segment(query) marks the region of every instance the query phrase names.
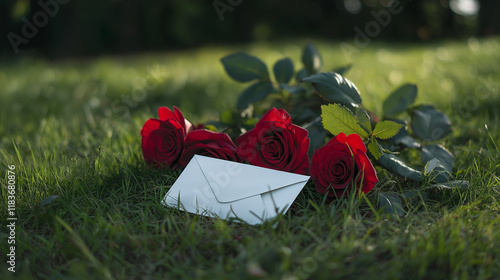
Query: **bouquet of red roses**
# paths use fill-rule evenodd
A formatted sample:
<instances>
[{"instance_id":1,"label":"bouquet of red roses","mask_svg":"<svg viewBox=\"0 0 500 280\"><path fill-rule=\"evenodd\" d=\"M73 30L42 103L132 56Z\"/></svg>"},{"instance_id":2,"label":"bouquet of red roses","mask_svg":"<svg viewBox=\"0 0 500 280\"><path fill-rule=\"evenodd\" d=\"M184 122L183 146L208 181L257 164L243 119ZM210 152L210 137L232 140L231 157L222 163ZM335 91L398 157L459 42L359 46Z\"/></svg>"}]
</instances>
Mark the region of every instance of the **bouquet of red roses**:
<instances>
[{"instance_id":1,"label":"bouquet of red roses","mask_svg":"<svg viewBox=\"0 0 500 280\"><path fill-rule=\"evenodd\" d=\"M343 133L339 134L322 147L317 149L310 162L308 153L310 142L307 130L292 123L290 115L283 109L271 108L258 122L255 127L237 138L236 146L227 133L215 132L201 128L194 128L190 122L185 119L181 111L175 107L173 112L165 106L158 109L159 119L149 119L141 130L143 155L147 163L152 166L167 166L173 169L183 169L195 154L203 155L220 159L243 162L262 167L311 176L319 193L326 193L330 196L341 196L347 194L350 189L359 189L364 193L370 192L378 181L375 169L366 154L366 147L359 135L353 134L347 136Z\"/></svg>"}]
</instances>

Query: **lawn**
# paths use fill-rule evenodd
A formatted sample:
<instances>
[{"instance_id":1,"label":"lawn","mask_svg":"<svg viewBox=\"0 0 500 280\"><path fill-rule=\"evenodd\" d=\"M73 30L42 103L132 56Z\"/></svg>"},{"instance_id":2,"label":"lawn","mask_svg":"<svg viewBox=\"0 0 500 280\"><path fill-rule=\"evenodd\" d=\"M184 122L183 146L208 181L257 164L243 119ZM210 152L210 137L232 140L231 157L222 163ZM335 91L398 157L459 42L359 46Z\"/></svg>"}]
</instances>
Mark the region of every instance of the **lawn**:
<instances>
[{"instance_id":1,"label":"lawn","mask_svg":"<svg viewBox=\"0 0 500 280\"><path fill-rule=\"evenodd\" d=\"M222 111L235 108L237 96L246 87L231 80L225 73L219 58L237 51L244 51L259 57L269 65L286 56L291 58L297 67L305 40L219 47L211 46L191 50L118 57L103 57L52 62L32 57L18 57L0 64L0 147L2 191L1 221L8 225L8 168L15 164L16 272L7 271L9 228L2 226L0 248L4 257L0 278L85 279L187 279L194 278L215 279L374 279L496 279L500 272L500 98L500 38L456 41L441 41L419 45L374 42L350 59L344 56L338 42L314 41L323 56L325 70L353 63L353 68L345 75L360 89L365 107L378 114L382 112L382 100L394 89L406 82L418 84L417 104L432 104L449 116L453 125L453 133L442 142L455 156L454 178L470 181L469 188L439 191L425 184L402 180L378 167L380 182L367 196L335 200L327 204L309 182L288 213L271 223L255 226L200 217L162 206L160 202L180 172L147 168L142 157L140 130L148 118L157 117L156 111L159 106L180 107L186 117L196 124L219 119ZM377 210L378 191L399 192L417 190L417 198L405 203L405 214L401 216L387 215Z\"/></svg>"}]
</instances>

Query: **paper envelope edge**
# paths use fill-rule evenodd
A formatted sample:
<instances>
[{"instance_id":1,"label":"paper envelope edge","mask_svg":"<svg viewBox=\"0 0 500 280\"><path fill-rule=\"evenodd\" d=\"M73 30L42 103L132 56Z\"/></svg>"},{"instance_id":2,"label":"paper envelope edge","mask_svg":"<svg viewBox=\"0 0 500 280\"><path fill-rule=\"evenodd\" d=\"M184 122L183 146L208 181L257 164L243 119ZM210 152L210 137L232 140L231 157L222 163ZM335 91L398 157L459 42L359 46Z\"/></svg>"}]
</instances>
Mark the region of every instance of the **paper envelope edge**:
<instances>
[{"instance_id":1,"label":"paper envelope edge","mask_svg":"<svg viewBox=\"0 0 500 280\"><path fill-rule=\"evenodd\" d=\"M287 188L285 191L290 191L292 192L284 202L276 204L280 212L286 213L307 183L309 178L309 176L297 174L275 170L241 163L236 163L239 165L252 168L257 168L257 170L264 170L276 173L290 174L299 176L302 180L291 183L293 184L279 186L273 190L268 190L261 192L256 192L252 195L227 202L221 202L214 196L215 199L218 204L209 205L211 209L195 206L196 210L192 209L192 205L188 208L184 207L183 202L191 197L180 197L182 186L177 186L178 192L176 196L172 195L172 190L175 190L174 186L179 182L179 178L183 177L182 173L166 194L161 201L163 205L191 213L211 217L218 217L224 219L235 217L239 218L249 224L259 224L266 220L274 218L279 214L275 211L271 211L268 199L268 204L267 206L264 200L264 196L268 193L272 194L274 192ZM256 208L263 209L268 215L262 219L258 222L253 217L249 219L247 215L242 218L237 216L235 212L225 212L221 206L225 204L238 209L237 201L254 196L261 196L262 206L257 206ZM225 160L217 159L199 155L195 155L188 164L185 170L191 165L196 164L190 168L198 167L195 169L200 172L200 175L204 176L203 169L195 158L201 157L206 158L210 161L215 160L221 163L235 163ZM298 185L298 190L288 190L288 187L294 186L292 185ZM261 210L256 209L254 213ZM205 181L208 181L205 176Z\"/></svg>"},{"instance_id":2,"label":"paper envelope edge","mask_svg":"<svg viewBox=\"0 0 500 280\"><path fill-rule=\"evenodd\" d=\"M296 184L305 182L304 187L310 176L277 170L241 163L219 159L199 155L195 155L192 160L196 160L200 169L204 176L218 202L223 203L228 203L280 189L291 186ZM231 165L236 165L243 169L240 173L248 174L245 177L249 176L248 173L252 173L267 177L266 179L258 178L252 178L251 182L241 181L237 174L227 174L233 177L237 181L231 186L224 186L223 182L217 183L213 175L215 173L207 170L213 170L214 165L209 162L216 162L226 165L226 170ZM259 180L265 180L260 183Z\"/></svg>"}]
</instances>

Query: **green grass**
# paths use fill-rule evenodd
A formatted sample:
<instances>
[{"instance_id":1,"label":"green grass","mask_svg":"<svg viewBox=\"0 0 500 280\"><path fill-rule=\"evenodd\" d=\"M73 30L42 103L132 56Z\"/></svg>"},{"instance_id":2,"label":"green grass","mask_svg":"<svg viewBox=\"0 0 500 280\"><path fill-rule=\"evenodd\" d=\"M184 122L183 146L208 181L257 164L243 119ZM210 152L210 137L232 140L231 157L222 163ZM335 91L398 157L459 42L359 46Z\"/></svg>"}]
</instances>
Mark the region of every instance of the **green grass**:
<instances>
[{"instance_id":1,"label":"green grass","mask_svg":"<svg viewBox=\"0 0 500 280\"><path fill-rule=\"evenodd\" d=\"M178 106L193 123L215 120L223 110L235 108L237 95L245 86L231 81L223 71L219 59L232 52L245 51L260 57L269 65L285 55L293 58L297 69L303 41L223 47L209 47L183 52L147 54L129 57L105 57L82 61L78 60L51 62L35 58L21 58L0 64L0 147L2 191L1 221L7 221L7 165L16 165L16 214L17 218L16 247L16 274L9 272L4 261L1 267L0 278L99 279L253 278L286 279L483 279L494 279L500 275L500 178L500 109L500 39L474 40L463 42L439 42L423 45L373 43L350 61L342 53L337 42L315 41L322 54L326 70L353 63L353 69L345 75L359 87L366 108L381 114L383 98L404 82L415 82L419 88L417 103L433 104L450 116L455 131L442 143L457 156L453 176L470 181L469 189L442 191L430 188L428 183L419 184L400 180L377 167L381 181L374 191L360 198L353 197L328 203L308 184L288 213L272 223L256 226L199 217L165 207L159 202L180 173L166 170L151 170L145 166L140 148L140 129L148 118L155 117L158 106ZM405 215L401 217L387 216L376 210L378 191L399 193L405 190L419 190L417 198L405 203ZM6 227L2 226L0 248L5 260L8 248ZM41 207L41 201L53 195L60 197Z\"/></svg>"}]
</instances>

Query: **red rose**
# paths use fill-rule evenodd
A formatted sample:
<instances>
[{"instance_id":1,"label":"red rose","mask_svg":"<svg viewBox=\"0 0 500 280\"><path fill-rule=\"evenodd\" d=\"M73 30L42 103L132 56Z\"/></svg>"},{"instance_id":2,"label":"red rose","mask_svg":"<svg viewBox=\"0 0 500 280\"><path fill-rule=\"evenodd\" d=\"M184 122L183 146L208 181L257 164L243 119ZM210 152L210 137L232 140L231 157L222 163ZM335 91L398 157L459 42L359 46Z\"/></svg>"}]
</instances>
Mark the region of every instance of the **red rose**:
<instances>
[{"instance_id":1,"label":"red rose","mask_svg":"<svg viewBox=\"0 0 500 280\"><path fill-rule=\"evenodd\" d=\"M199 129L191 132L187 135L184 151L179 162L179 167L184 168L195 154L233 161L239 161L236 152L236 146L226 133L213 132L205 129Z\"/></svg>"},{"instance_id":2,"label":"red rose","mask_svg":"<svg viewBox=\"0 0 500 280\"><path fill-rule=\"evenodd\" d=\"M186 136L192 128L191 123L185 119L182 113L178 108L174 107L174 113L166 107L160 107L158 110L159 119L149 119L144 125L141 131L142 139L142 149L144 157L148 165L166 165L172 168L176 168L184 148Z\"/></svg>"},{"instance_id":3,"label":"red rose","mask_svg":"<svg viewBox=\"0 0 500 280\"><path fill-rule=\"evenodd\" d=\"M377 175L373 166L366 154L366 148L360 136L356 134L351 134L347 137L344 133L340 133L325 145L315 151L312 160L310 170L311 177L315 184L315 188L320 193L328 192L328 197L339 196L351 191L354 188L361 188L362 193L368 193L378 181ZM356 179L355 187L350 183Z\"/></svg>"},{"instance_id":4,"label":"red rose","mask_svg":"<svg viewBox=\"0 0 500 280\"><path fill-rule=\"evenodd\" d=\"M256 125L255 128L242 135L236 139L238 145L237 152L239 157L253 165L284 171L307 175L309 164L308 150L310 143L308 136L308 131L296 125L292 124L290 116L284 109L271 108Z\"/></svg>"}]
</instances>

